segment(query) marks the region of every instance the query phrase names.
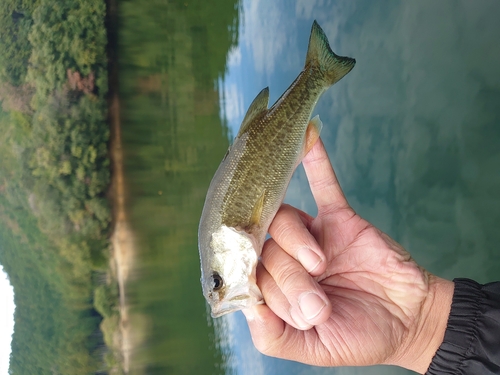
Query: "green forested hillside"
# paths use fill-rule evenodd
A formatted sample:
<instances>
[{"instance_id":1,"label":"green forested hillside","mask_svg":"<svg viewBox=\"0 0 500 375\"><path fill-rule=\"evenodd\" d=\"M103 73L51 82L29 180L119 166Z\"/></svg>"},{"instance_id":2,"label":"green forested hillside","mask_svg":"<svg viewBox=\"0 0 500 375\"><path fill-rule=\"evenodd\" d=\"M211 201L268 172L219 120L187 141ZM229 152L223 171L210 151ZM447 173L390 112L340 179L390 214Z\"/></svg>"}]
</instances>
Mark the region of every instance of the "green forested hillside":
<instances>
[{"instance_id":1,"label":"green forested hillside","mask_svg":"<svg viewBox=\"0 0 500 375\"><path fill-rule=\"evenodd\" d=\"M10 374L85 374L98 372L102 367L103 340L98 327L102 317L94 307L94 289L102 290L106 280L110 211L105 195L109 180L109 165L107 145L109 129L106 123L107 61L106 57L105 4L102 0L1 0L0 12L0 259L14 287L16 308Z\"/></svg>"}]
</instances>

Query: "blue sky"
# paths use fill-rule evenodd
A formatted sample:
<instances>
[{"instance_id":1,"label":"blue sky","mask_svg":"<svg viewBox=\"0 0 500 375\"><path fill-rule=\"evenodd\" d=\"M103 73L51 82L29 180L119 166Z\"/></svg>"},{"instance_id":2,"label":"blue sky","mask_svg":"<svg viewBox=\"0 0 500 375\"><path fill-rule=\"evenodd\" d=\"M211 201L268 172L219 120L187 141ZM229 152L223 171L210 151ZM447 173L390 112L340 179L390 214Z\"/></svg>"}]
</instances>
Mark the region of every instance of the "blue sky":
<instances>
[{"instance_id":1,"label":"blue sky","mask_svg":"<svg viewBox=\"0 0 500 375\"><path fill-rule=\"evenodd\" d=\"M348 200L358 213L402 243L423 266L442 277L470 277L482 282L491 281L485 270L496 275L487 249L492 249L498 236L496 226L500 204L496 192L500 183L498 141L498 98L500 94L500 50L496 47L500 31L495 18L500 6L498 1L457 2L452 0L411 2L332 0L307 0L285 1L243 0L239 44L229 53L227 74L218 84L224 95L220 105L234 137L249 105L262 88L270 86L270 106L298 75L303 66L311 24L315 18L323 28L335 53L356 58L357 65L348 76L325 93L318 103L315 113L320 114L324 127L321 135ZM281 369L289 363L260 356L252 345L242 315L233 314L222 324L225 347L231 348L228 362L237 374L246 374L254 367L267 370L274 366ZM300 166L291 181L285 201L314 215L314 204L303 172ZM401 374L405 370L385 368L336 369L334 373ZM288 374L322 374L333 371L295 366Z\"/></svg>"}]
</instances>

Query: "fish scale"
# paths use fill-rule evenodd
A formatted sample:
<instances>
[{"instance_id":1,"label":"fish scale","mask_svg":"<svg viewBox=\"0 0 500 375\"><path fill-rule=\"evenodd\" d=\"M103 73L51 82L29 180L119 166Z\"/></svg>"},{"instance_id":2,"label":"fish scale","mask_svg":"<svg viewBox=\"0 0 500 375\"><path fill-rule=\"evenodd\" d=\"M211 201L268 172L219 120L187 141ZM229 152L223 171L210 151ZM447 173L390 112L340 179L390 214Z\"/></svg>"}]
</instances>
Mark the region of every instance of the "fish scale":
<instances>
[{"instance_id":1,"label":"fish scale","mask_svg":"<svg viewBox=\"0 0 500 375\"><path fill-rule=\"evenodd\" d=\"M264 302L262 295L256 283L256 267L268 229L283 200L293 172L303 157L318 138L322 124L318 117L309 121L312 112L321 94L351 70L355 63L354 59L336 55L331 50L324 32L315 21L312 27L305 67L295 80L272 107L268 109L269 92L267 88L261 91L250 106L237 136L223 159L210 184L200 222L198 237L202 276L201 281L204 295L211 307L214 317Z\"/></svg>"}]
</instances>

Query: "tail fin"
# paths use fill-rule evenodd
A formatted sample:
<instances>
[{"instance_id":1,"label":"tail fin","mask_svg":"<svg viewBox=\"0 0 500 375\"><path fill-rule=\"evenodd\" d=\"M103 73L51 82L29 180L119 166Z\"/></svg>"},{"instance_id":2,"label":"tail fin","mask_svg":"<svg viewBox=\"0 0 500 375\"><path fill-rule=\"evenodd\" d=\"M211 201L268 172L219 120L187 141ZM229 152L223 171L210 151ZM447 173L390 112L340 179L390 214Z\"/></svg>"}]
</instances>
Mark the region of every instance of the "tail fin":
<instances>
[{"instance_id":1,"label":"tail fin","mask_svg":"<svg viewBox=\"0 0 500 375\"><path fill-rule=\"evenodd\" d=\"M351 71L355 64L355 59L336 55L331 49L327 38L324 32L317 22L314 20L312 27L306 59L305 65L319 66L320 70L324 73L328 85L332 85L337 82L348 73Z\"/></svg>"}]
</instances>

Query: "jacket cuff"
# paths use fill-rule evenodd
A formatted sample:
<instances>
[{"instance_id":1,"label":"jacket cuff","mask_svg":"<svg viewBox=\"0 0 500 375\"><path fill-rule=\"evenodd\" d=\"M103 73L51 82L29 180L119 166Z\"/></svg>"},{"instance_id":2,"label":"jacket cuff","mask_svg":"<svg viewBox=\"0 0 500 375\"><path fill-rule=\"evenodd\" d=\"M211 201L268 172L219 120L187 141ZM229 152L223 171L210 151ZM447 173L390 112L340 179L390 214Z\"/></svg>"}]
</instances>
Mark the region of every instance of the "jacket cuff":
<instances>
[{"instance_id":1,"label":"jacket cuff","mask_svg":"<svg viewBox=\"0 0 500 375\"><path fill-rule=\"evenodd\" d=\"M483 293L481 289L481 285L474 281L469 279L454 279L455 286L451 309L443 342L435 354L425 375L434 375L451 374L455 375L463 362L467 357L468 352L472 344L476 339L477 320L481 310L479 307Z\"/></svg>"}]
</instances>

